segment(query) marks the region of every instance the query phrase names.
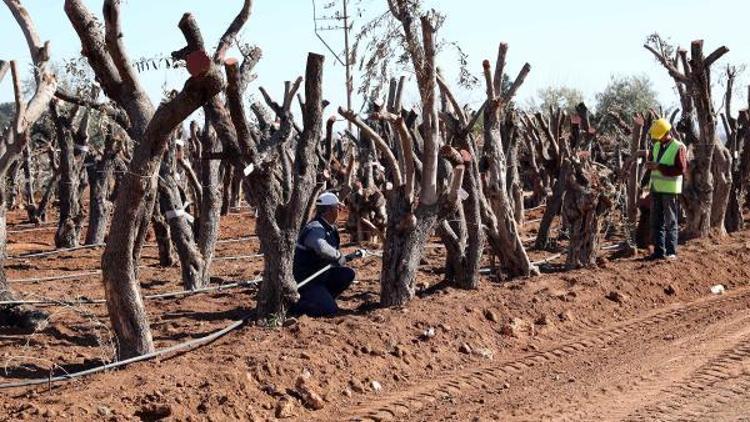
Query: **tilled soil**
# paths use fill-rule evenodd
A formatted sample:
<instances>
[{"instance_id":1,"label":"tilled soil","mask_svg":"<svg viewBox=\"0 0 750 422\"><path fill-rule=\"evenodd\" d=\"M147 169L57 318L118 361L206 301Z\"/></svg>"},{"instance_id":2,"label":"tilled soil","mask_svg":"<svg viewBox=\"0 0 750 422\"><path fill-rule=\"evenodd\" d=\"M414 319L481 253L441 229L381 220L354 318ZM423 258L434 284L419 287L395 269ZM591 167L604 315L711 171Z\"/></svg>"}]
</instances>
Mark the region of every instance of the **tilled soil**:
<instances>
[{"instance_id":1,"label":"tilled soil","mask_svg":"<svg viewBox=\"0 0 750 422\"><path fill-rule=\"evenodd\" d=\"M750 414L750 234L745 232L726 237L688 242L677 262L646 263L634 258L609 257L600 268L562 272L558 260L545 267L546 274L533 279L499 283L487 277L478 291L459 291L441 283L443 249L427 248L417 297L406 309L377 308L379 260L373 256L355 263L358 283L340 299L341 315L328 319L301 318L276 328L247 325L200 349L61 384L3 390L0 400L1 419L152 420L162 417L174 420L273 420L278 416L296 420L740 420ZM93 367L112 357L112 338L104 305L69 305L43 308L52 313L49 328L29 336L0 330L0 363L4 369L0 383L46 377ZM250 314L254 305L254 289L243 289L146 303L157 347L162 348L214 332ZM87 249L40 258L14 259L7 261L8 279L15 280L97 271L102 249ZM99 274L74 279L12 283L21 297L65 299L104 297ZM145 249L140 277L144 294L181 290L178 268L159 268L154 247ZM263 264L259 258L221 259L213 266L214 284L250 280L259 275ZM53 230L36 230L10 233L9 255L52 250ZM253 234L253 216L233 214L223 219L221 238L229 240ZM258 253L258 239L220 244L216 256L228 257ZM725 294L711 294L710 288L721 283L727 288ZM317 403L305 395L311 391L322 398ZM533 259L548 257L550 252L534 252ZM524 229L533 236L534 223ZM11 227L22 217L13 214ZM297 387L302 376L305 388Z\"/></svg>"}]
</instances>

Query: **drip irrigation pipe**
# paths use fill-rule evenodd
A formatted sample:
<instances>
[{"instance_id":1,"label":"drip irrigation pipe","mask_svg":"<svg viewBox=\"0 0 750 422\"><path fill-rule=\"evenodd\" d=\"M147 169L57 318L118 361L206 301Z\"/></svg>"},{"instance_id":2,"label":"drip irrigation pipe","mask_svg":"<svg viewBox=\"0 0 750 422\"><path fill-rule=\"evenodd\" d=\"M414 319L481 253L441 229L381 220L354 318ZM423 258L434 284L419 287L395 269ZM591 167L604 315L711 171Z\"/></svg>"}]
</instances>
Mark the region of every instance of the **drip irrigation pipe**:
<instances>
[{"instance_id":1,"label":"drip irrigation pipe","mask_svg":"<svg viewBox=\"0 0 750 422\"><path fill-rule=\"evenodd\" d=\"M63 382L113 369L120 368L130 364L144 361L175 352L191 350L210 343L237 329L250 320L249 316L241 320L235 321L226 327L206 336L175 345L143 355L120 361L110 363L78 372L53 377L33 379L24 381L0 384L0 389L5 389L41 385L50 385L53 383Z\"/></svg>"},{"instance_id":2,"label":"drip irrigation pipe","mask_svg":"<svg viewBox=\"0 0 750 422\"><path fill-rule=\"evenodd\" d=\"M249 287L257 285L260 281L260 278L253 280L233 283L193 290L186 290L157 294L147 295L143 296L143 300L152 300L181 297L187 297L205 293L216 292L233 289ZM74 300L59 300L49 299L29 300L7 301L0 301L0 306L36 305L37 306L70 306L102 304L107 302L103 299L93 299L82 298Z\"/></svg>"}]
</instances>

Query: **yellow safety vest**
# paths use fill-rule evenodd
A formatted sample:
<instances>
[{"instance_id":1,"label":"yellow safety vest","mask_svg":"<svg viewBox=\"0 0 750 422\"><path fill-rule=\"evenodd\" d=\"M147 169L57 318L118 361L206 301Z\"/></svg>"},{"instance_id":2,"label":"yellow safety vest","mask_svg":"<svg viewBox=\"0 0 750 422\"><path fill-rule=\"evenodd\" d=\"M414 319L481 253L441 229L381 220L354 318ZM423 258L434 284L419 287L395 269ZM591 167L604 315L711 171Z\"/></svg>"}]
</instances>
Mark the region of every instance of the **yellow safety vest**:
<instances>
[{"instance_id":1,"label":"yellow safety vest","mask_svg":"<svg viewBox=\"0 0 750 422\"><path fill-rule=\"evenodd\" d=\"M657 168L651 171L650 185L653 192L675 194L682 194L682 189L683 179L682 175L673 177L663 175ZM673 138L660 158L659 155L661 148L661 142L655 142L653 148L652 153L654 160L663 165L670 166L674 165L679 151L684 145Z\"/></svg>"}]
</instances>

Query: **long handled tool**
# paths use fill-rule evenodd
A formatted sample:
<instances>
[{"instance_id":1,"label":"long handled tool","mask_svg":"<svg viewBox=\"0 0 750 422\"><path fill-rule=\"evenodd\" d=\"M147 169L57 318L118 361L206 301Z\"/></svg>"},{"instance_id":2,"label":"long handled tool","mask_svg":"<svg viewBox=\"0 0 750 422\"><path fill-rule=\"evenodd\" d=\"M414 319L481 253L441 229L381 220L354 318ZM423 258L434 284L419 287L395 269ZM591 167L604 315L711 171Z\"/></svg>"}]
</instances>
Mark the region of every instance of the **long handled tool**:
<instances>
[{"instance_id":1,"label":"long handled tool","mask_svg":"<svg viewBox=\"0 0 750 422\"><path fill-rule=\"evenodd\" d=\"M319 276L327 271L335 265L333 264L328 264L304 280L297 284L298 289L304 286ZM365 250L361 249L350 254L345 256L346 263L355 259L362 258L365 254Z\"/></svg>"}]
</instances>

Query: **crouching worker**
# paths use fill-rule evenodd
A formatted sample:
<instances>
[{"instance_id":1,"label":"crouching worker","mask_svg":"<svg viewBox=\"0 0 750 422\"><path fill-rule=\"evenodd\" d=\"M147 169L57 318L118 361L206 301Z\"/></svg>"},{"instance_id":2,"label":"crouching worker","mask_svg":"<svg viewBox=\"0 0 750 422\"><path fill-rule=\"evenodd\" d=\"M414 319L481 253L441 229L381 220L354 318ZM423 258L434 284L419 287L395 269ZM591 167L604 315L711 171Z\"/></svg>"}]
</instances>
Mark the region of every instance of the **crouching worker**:
<instances>
[{"instance_id":1,"label":"crouching worker","mask_svg":"<svg viewBox=\"0 0 750 422\"><path fill-rule=\"evenodd\" d=\"M298 284L304 281L314 274L327 266L332 265L329 269L299 288L300 300L290 309L293 314L305 314L312 317L331 316L336 314L338 310L336 302L337 297L350 286L354 279L355 273L353 269L345 265L347 258L339 249L340 245L340 240L336 223L342 205L335 194L327 192L320 195L316 203L316 216L302 230L298 238L293 263L293 271L295 279Z\"/></svg>"}]
</instances>

